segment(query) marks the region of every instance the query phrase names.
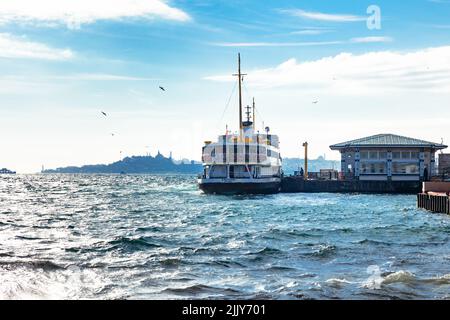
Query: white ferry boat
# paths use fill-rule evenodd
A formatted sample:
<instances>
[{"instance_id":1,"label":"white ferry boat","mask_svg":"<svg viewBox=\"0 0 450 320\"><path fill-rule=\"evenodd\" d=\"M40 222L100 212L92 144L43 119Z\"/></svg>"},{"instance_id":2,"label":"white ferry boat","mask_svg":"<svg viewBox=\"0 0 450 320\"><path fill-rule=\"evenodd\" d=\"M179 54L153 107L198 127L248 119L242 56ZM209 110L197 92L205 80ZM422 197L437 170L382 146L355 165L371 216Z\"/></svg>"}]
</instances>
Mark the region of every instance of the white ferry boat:
<instances>
[{"instance_id":1,"label":"white ferry boat","mask_svg":"<svg viewBox=\"0 0 450 320\"><path fill-rule=\"evenodd\" d=\"M282 168L282 161L279 150L279 140L277 135L270 134L268 126L262 134L255 129L255 104L253 99L252 113L247 105L246 120L242 121L242 81L244 74L241 73L240 62L240 55L238 55L238 71L237 75L239 87L239 131L235 133L230 133L227 128L225 135L219 135L217 142L206 141L202 152L203 172L198 180L199 188L205 193L228 194L270 194L279 192L281 184Z\"/></svg>"}]
</instances>

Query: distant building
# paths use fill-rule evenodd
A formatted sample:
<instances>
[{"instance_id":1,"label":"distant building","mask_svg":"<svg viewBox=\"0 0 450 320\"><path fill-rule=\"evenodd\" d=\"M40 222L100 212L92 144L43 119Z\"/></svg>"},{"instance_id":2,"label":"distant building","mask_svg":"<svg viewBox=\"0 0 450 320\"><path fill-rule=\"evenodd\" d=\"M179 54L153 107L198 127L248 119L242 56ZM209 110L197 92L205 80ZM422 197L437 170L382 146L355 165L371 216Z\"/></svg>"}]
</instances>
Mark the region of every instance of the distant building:
<instances>
[{"instance_id":1,"label":"distant building","mask_svg":"<svg viewBox=\"0 0 450 320\"><path fill-rule=\"evenodd\" d=\"M450 175L450 154L439 154L438 161L438 167L439 175Z\"/></svg>"},{"instance_id":2,"label":"distant building","mask_svg":"<svg viewBox=\"0 0 450 320\"><path fill-rule=\"evenodd\" d=\"M6 168L2 168L1 170L0 168L0 174L16 174L16 172L14 171L12 171Z\"/></svg>"},{"instance_id":3,"label":"distant building","mask_svg":"<svg viewBox=\"0 0 450 320\"><path fill-rule=\"evenodd\" d=\"M435 155L436 151L447 148L447 146L442 144L390 134L381 134L341 143L330 146L331 149L340 151L341 155L341 174L343 179L372 180L413 181L429 179L437 174L436 170Z\"/></svg>"}]
</instances>

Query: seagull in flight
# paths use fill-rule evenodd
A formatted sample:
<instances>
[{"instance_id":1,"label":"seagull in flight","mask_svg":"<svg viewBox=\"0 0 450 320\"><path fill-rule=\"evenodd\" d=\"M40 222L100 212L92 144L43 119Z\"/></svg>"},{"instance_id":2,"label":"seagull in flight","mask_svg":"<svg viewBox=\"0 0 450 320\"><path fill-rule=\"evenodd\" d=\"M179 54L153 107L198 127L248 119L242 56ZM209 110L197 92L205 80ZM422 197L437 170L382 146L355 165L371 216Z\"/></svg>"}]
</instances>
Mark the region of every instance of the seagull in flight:
<instances>
[{"instance_id":1,"label":"seagull in flight","mask_svg":"<svg viewBox=\"0 0 450 320\"><path fill-rule=\"evenodd\" d=\"M104 116L108 116L107 115L105 112L101 111L101 112Z\"/></svg>"},{"instance_id":2,"label":"seagull in flight","mask_svg":"<svg viewBox=\"0 0 450 320\"><path fill-rule=\"evenodd\" d=\"M161 86L158 87L163 91L165 91L165 88Z\"/></svg>"},{"instance_id":3,"label":"seagull in flight","mask_svg":"<svg viewBox=\"0 0 450 320\"><path fill-rule=\"evenodd\" d=\"M316 100L311 103L316 104L320 101Z\"/></svg>"}]
</instances>

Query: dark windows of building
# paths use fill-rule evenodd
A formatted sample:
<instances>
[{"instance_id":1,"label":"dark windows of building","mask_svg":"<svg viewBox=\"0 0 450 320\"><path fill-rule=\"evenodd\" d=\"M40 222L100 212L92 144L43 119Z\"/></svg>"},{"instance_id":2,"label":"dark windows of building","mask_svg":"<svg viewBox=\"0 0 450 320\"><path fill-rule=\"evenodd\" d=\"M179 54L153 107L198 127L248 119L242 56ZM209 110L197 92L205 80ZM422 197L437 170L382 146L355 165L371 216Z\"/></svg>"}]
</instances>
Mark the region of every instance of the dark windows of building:
<instances>
[{"instance_id":1,"label":"dark windows of building","mask_svg":"<svg viewBox=\"0 0 450 320\"><path fill-rule=\"evenodd\" d=\"M408 163L410 162L393 162L392 165L392 173L395 174L419 174L419 164L414 162Z\"/></svg>"},{"instance_id":2,"label":"dark windows of building","mask_svg":"<svg viewBox=\"0 0 450 320\"><path fill-rule=\"evenodd\" d=\"M387 170L387 166L385 162L363 162L362 161L360 170L361 174L386 174Z\"/></svg>"},{"instance_id":3,"label":"dark windows of building","mask_svg":"<svg viewBox=\"0 0 450 320\"><path fill-rule=\"evenodd\" d=\"M378 152L376 151L370 151L369 154L369 158L372 159L378 159Z\"/></svg>"},{"instance_id":4,"label":"dark windows of building","mask_svg":"<svg viewBox=\"0 0 450 320\"><path fill-rule=\"evenodd\" d=\"M411 155L411 152L407 151L403 151L402 153L401 151L401 158L404 159L410 159Z\"/></svg>"},{"instance_id":5,"label":"dark windows of building","mask_svg":"<svg viewBox=\"0 0 450 320\"><path fill-rule=\"evenodd\" d=\"M400 159L401 157L401 153L397 151L393 152L392 153L392 158L395 159Z\"/></svg>"}]
</instances>

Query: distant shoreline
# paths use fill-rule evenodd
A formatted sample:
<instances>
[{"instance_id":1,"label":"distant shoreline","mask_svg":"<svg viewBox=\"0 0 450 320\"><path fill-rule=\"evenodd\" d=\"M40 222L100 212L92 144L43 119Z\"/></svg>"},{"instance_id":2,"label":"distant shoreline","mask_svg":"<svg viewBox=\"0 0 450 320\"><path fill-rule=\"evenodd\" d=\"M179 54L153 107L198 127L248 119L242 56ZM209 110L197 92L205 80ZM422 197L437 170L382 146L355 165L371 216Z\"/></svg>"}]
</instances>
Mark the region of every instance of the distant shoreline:
<instances>
[{"instance_id":1,"label":"distant shoreline","mask_svg":"<svg viewBox=\"0 0 450 320\"><path fill-rule=\"evenodd\" d=\"M201 164L194 161L184 160L177 164L171 157L167 158L159 153L155 157L149 156L137 156L127 157L119 161L109 164L85 165L80 167L74 166L63 167L55 169L44 170L40 173L65 173L74 174L72 173L91 174L95 173L102 174L145 174L168 173L184 173L193 174L201 172L202 168Z\"/></svg>"},{"instance_id":2,"label":"distant shoreline","mask_svg":"<svg viewBox=\"0 0 450 320\"><path fill-rule=\"evenodd\" d=\"M44 170L40 173L47 174L197 174L201 173L203 169L201 163L191 160L186 159L179 161L174 161L171 157L167 158L159 153L154 157L150 156L137 156L127 157L119 161L109 164L104 164L77 166L71 166ZM340 162L335 160L327 160L321 156L316 159L311 159L307 161L311 172L317 172L323 169L340 169ZM283 161L283 170L285 174L291 174L300 169L304 165L304 160L299 158L285 158Z\"/></svg>"}]
</instances>

